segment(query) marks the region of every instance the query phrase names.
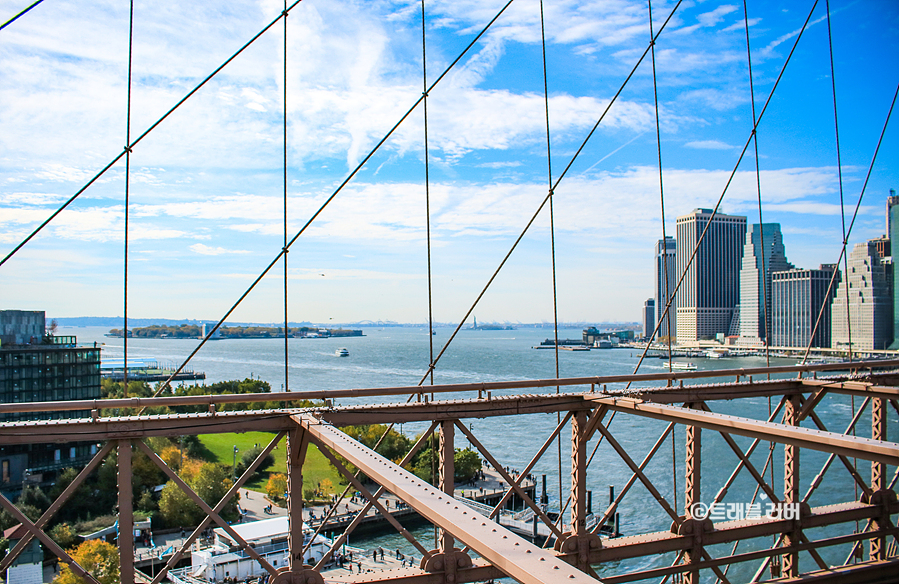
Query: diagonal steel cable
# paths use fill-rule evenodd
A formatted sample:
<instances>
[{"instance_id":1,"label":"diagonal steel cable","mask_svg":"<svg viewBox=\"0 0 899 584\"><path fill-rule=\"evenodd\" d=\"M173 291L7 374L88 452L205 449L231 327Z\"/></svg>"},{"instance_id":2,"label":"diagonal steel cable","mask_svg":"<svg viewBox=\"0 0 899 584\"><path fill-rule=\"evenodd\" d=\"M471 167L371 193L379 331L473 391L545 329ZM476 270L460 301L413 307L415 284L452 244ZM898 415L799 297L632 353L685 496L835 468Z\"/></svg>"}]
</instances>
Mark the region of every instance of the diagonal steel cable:
<instances>
[{"instance_id":1,"label":"diagonal steel cable","mask_svg":"<svg viewBox=\"0 0 899 584\"><path fill-rule=\"evenodd\" d=\"M152 397L157 396L170 386L171 381L175 378L251 292L296 241L375 154L380 148L405 121L424 99L427 94L434 89L491 27L506 10L513 0L509 0L500 10L428 88L377 143L306 222L303 226L287 243L211 330L171 376L160 385Z\"/></svg>"},{"instance_id":2,"label":"diagonal steel cable","mask_svg":"<svg viewBox=\"0 0 899 584\"><path fill-rule=\"evenodd\" d=\"M857 216L881 146L899 94L899 84L897 84L897 88L892 99L879 139L870 163L867 172L852 218L842 244L840 255L835 265L838 266L841 260L845 262L846 250L846 246ZM827 303L822 303L810 340L802 359L801 364L805 364L811 349L811 340L816 333L822 319ZM832 275L825 298L830 296L838 271L836 268ZM850 348L850 361L851 359L851 346Z\"/></svg>"},{"instance_id":3,"label":"diagonal steel cable","mask_svg":"<svg viewBox=\"0 0 899 584\"><path fill-rule=\"evenodd\" d=\"M245 50L261 37L302 0L295 0L287 9L255 35L183 97L164 114L133 141L125 146L122 152L117 155L74 194L34 230L0 261L1 267L45 227L120 160L175 111Z\"/></svg>"},{"instance_id":4,"label":"diagonal steel cable","mask_svg":"<svg viewBox=\"0 0 899 584\"><path fill-rule=\"evenodd\" d=\"M44 0L37 0L1 25L0 26L0 31L1 31L8 26L41 3Z\"/></svg>"},{"instance_id":5,"label":"diagonal steel cable","mask_svg":"<svg viewBox=\"0 0 899 584\"><path fill-rule=\"evenodd\" d=\"M430 365L428 371L417 385L421 385L448 348L503 267L553 194L586 145L627 85L651 49L648 45L642 54L602 113L573 156L562 173L557 179L509 250L463 317L440 352ZM683 0L678 1L656 35L656 40L661 34L676 12Z\"/></svg>"},{"instance_id":6,"label":"diagonal steel cable","mask_svg":"<svg viewBox=\"0 0 899 584\"><path fill-rule=\"evenodd\" d=\"M737 171L773 97L803 35L808 26L817 4L818 0L815 1L782 67L763 107L754 123L749 137L746 141L736 162L704 228L675 286L673 295L676 295L689 269L693 262L701 244L704 240L726 194L736 175ZM638 371L644 360L649 348L647 343L633 373ZM666 303L663 318L668 316L673 298L669 297ZM655 327L652 336L656 335L661 321ZM630 388L630 382L626 387Z\"/></svg>"}]
</instances>

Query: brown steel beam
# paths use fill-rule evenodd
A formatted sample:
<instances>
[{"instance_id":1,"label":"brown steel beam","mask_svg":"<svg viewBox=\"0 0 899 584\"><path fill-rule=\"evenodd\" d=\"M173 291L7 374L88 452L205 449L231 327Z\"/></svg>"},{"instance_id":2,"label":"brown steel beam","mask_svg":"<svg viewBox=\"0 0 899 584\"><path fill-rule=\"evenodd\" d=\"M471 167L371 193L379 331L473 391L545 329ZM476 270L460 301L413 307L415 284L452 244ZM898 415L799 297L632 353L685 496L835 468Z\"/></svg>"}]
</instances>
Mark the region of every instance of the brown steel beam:
<instances>
[{"instance_id":1,"label":"brown steel beam","mask_svg":"<svg viewBox=\"0 0 899 584\"><path fill-rule=\"evenodd\" d=\"M112 442L107 442L93 457L88 464L64 490L35 523L35 527L42 530L77 489L105 458L116 444ZM0 573L5 573L10 564L17 558L34 537L33 533L29 531L15 545L0 562Z\"/></svg>"},{"instance_id":2,"label":"brown steel beam","mask_svg":"<svg viewBox=\"0 0 899 584\"><path fill-rule=\"evenodd\" d=\"M775 375L787 373L805 373L853 370L866 370L899 368L899 360L876 360L842 363L730 369L726 370L673 372L524 380L457 384L429 385L426 392L434 394L443 393L478 392L519 389L582 386L599 386L611 383L630 383L642 381L658 381L673 382L678 380L729 377L751 377L755 375ZM278 401L290 403L302 400L327 400L349 398L404 396L420 394L422 390L421 386L401 386L384 388L360 388L333 390L315 390L299 392L292 395L265 393L163 397L32 402L0 404L0 413L93 410L124 408L135 409L154 407ZM733 399L733 395L720 399ZM876 379L875 373L867 376Z\"/></svg>"},{"instance_id":3,"label":"brown steel beam","mask_svg":"<svg viewBox=\"0 0 899 584\"><path fill-rule=\"evenodd\" d=\"M401 498L426 519L449 532L507 575L523 583L557 584L563 582L595 584L596 580L569 565L554 555L533 545L483 516L470 510L462 503L421 480L330 426L310 416L297 415L293 418L306 428L314 438L340 454L374 480Z\"/></svg>"},{"instance_id":4,"label":"brown steel beam","mask_svg":"<svg viewBox=\"0 0 899 584\"><path fill-rule=\"evenodd\" d=\"M895 399L899 398L899 387L884 385L877 385L872 383L859 381L839 381L808 379L803 379L799 382L804 386L812 388L820 388L828 392L835 393L881 397L889 399Z\"/></svg>"},{"instance_id":5,"label":"brown steel beam","mask_svg":"<svg viewBox=\"0 0 899 584\"><path fill-rule=\"evenodd\" d=\"M552 521L545 513L520 486L521 481L515 481L504 468L470 431L461 424L457 422L458 426L467 438L501 476L510 486L510 491L514 491L522 500L525 504L529 506L548 527L557 538L561 538L563 533L554 525ZM496 515L491 512L491 518Z\"/></svg>"},{"instance_id":6,"label":"brown steel beam","mask_svg":"<svg viewBox=\"0 0 899 584\"><path fill-rule=\"evenodd\" d=\"M120 440L117 445L118 450L117 467L118 507L118 547L120 559L120 576L122 582L133 582L135 577L134 560L133 514L132 465L132 446L130 441Z\"/></svg>"},{"instance_id":7,"label":"brown steel beam","mask_svg":"<svg viewBox=\"0 0 899 584\"><path fill-rule=\"evenodd\" d=\"M289 565L291 572L301 572L304 566L303 507L303 484L302 467L305 460L309 442L305 430L301 427L297 427L287 433L287 460L288 498L287 505L289 521L288 544L290 550Z\"/></svg>"},{"instance_id":8,"label":"brown steel beam","mask_svg":"<svg viewBox=\"0 0 899 584\"><path fill-rule=\"evenodd\" d=\"M74 440L92 442L122 439L140 440L152 436L172 436L257 431L278 432L293 427L288 415L298 410L264 410L258 411L224 412L196 414L178 414L143 417L106 418L95 421L88 419L49 420L28 422L0 423L0 444L66 443Z\"/></svg>"},{"instance_id":9,"label":"brown steel beam","mask_svg":"<svg viewBox=\"0 0 899 584\"><path fill-rule=\"evenodd\" d=\"M794 443L785 443L784 448L784 505L798 505L800 501L799 486L800 474L799 449ZM798 551L795 551L795 546L799 543L801 534L800 522L798 519L790 522L790 529L784 532L784 546L793 550L782 555L782 575L789 578L796 577L799 572ZM788 396L785 402L784 425L799 425L798 415L801 408L799 395Z\"/></svg>"},{"instance_id":10,"label":"brown steel beam","mask_svg":"<svg viewBox=\"0 0 899 584\"><path fill-rule=\"evenodd\" d=\"M831 452L864 459L880 461L893 465L899 464L899 444L834 433L722 414L662 404L655 404L629 398L602 396L586 396L585 399L608 405L613 410L633 413L647 417L695 425L708 429L757 438L825 452Z\"/></svg>"}]
</instances>

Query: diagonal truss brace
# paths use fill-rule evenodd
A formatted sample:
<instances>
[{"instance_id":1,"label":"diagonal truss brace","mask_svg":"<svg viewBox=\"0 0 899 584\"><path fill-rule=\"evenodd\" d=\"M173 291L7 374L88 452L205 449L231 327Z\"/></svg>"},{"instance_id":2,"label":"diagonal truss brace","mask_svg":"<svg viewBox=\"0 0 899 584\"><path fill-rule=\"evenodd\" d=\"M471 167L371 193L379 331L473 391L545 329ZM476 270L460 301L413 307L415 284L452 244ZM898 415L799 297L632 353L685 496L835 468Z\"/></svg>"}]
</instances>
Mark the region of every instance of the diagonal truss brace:
<instances>
[{"instance_id":1,"label":"diagonal truss brace","mask_svg":"<svg viewBox=\"0 0 899 584\"><path fill-rule=\"evenodd\" d=\"M88 464L64 490L42 516L34 524L37 529L43 529L62 506L73 495L76 490L99 465L116 444L110 441L105 444L95 455ZM5 573L10 564L17 558L34 537L33 533L29 530L7 554L0 563L0 573Z\"/></svg>"},{"instance_id":2,"label":"diagonal truss brace","mask_svg":"<svg viewBox=\"0 0 899 584\"><path fill-rule=\"evenodd\" d=\"M35 526L19 509L4 496L0 493L0 504L35 537L36 537L54 554L59 558L68 564L70 569L77 575L93 584L99 584L99 582L81 566L64 550L43 531Z\"/></svg>"},{"instance_id":3,"label":"diagonal truss brace","mask_svg":"<svg viewBox=\"0 0 899 584\"><path fill-rule=\"evenodd\" d=\"M553 554L537 547L479 514L472 511L463 504L362 445L345 434L313 417L301 414L291 417L303 426L315 439L341 455L371 478L398 496L429 521L449 532L499 569L517 581L527 584L557 584L561 582L576 584L596 584L596 579L574 568Z\"/></svg>"},{"instance_id":4,"label":"diagonal truss brace","mask_svg":"<svg viewBox=\"0 0 899 584\"><path fill-rule=\"evenodd\" d=\"M139 449L155 464L193 501L202 509L206 517L177 552L153 581L153 584L159 584L167 572L178 560L183 553L206 526L210 521L214 521L233 537L236 543L272 575L276 570L237 534L229 524L221 518L219 514L229 500L234 496L238 489L255 471L264 458L284 436L286 432L282 432L275 436L268 446L230 489L213 509L204 501L148 446L141 439L135 442Z\"/></svg>"},{"instance_id":5,"label":"diagonal truss brace","mask_svg":"<svg viewBox=\"0 0 899 584\"><path fill-rule=\"evenodd\" d=\"M895 465L899 465L899 444L890 442L858 437L741 417L654 403L628 398L587 395L585 399L607 404L611 409L633 413L647 417L690 424L715 431L746 436L825 452L838 454Z\"/></svg>"},{"instance_id":6,"label":"diagonal truss brace","mask_svg":"<svg viewBox=\"0 0 899 584\"><path fill-rule=\"evenodd\" d=\"M520 486L520 481L516 481L506 472L504 468L468 429L457 420L456 425L468 439L499 473L510 486L510 490L514 490L521 498L540 518L553 532L557 538L562 539L563 535L556 527L548 516L543 511L527 494Z\"/></svg>"}]
</instances>

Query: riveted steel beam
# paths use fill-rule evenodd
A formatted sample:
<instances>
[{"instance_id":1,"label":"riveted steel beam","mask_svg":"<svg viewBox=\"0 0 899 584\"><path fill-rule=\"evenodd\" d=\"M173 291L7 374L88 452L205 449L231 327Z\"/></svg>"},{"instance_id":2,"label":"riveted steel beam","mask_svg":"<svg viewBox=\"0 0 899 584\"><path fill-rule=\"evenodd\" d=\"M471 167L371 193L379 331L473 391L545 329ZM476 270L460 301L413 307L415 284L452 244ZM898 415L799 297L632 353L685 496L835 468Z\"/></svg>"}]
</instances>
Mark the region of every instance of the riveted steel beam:
<instances>
[{"instance_id":1,"label":"riveted steel beam","mask_svg":"<svg viewBox=\"0 0 899 584\"><path fill-rule=\"evenodd\" d=\"M470 510L462 503L365 447L333 427L307 415L295 415L294 420L305 428L316 439L338 453L374 480L401 498L426 519L450 533L506 574L520 582L528 584L548 584L570 583L595 584L597 580L574 568L552 553L537 547L481 515Z\"/></svg>"},{"instance_id":2,"label":"riveted steel beam","mask_svg":"<svg viewBox=\"0 0 899 584\"><path fill-rule=\"evenodd\" d=\"M613 410L633 413L647 417L669 421L675 421L704 428L771 441L783 444L876 461L880 461L892 465L899 465L899 444L782 424L662 404L656 404L634 399L603 396L586 396L585 399L608 405Z\"/></svg>"}]
</instances>

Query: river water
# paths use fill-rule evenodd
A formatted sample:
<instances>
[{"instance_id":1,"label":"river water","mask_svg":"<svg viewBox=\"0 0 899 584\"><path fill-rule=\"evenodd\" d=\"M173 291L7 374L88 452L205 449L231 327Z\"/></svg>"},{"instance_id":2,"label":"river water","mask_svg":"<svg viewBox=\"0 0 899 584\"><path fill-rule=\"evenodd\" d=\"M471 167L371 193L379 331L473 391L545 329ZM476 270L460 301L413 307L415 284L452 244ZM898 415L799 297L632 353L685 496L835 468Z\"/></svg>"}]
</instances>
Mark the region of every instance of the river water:
<instances>
[{"instance_id":1,"label":"river water","mask_svg":"<svg viewBox=\"0 0 899 584\"><path fill-rule=\"evenodd\" d=\"M429 359L429 336L426 327L365 328L363 337L288 340L289 388L294 391L416 385L424 377ZM548 329L522 328L508 331L461 330L437 364L433 381L438 384L548 378L555 377L554 351L531 348L553 334ZM285 387L284 339L227 339L208 342L187 366L206 373L206 382L255 377L269 382L275 392ZM481 442L503 465L522 470L558 423L556 413L464 420ZM561 377L631 374L641 354L636 350L614 349L583 352L559 351ZM673 465L670 437L646 468L646 475L673 507L675 496L682 514L684 481L684 426L677 426ZM628 535L669 529L671 521L647 489L636 483L620 506L622 534ZM621 490L632 473L618 455L603 441L588 471L588 487L593 493L593 511L601 514L607 504L609 485ZM703 432L702 501L710 503L739 461L720 436L709 431ZM636 462L640 462L667 426L662 422L619 413L609 429ZM179 365L200 342L194 339L129 339L129 359L154 359ZM534 469L534 475L548 474L550 508L559 508L560 496L567 497L570 453L569 428L562 430L561 486L558 449L552 447ZM854 482L837 460L810 500L812 507L857 499ZM123 339L104 337L108 329L96 327L61 327L57 334L77 334L79 344L103 343L103 360L122 359ZM816 409L829 430L844 432L852 416L852 398L829 394ZM708 403L715 412L767 419L769 400L761 398ZM670 565L675 556L666 554L597 567L598 575ZM765 358L694 359L699 369L722 369L765 366ZM827 458L822 452L802 451L801 490L803 495ZM752 477L744 470L728 492L725 502L750 503L756 488ZM400 535L387 534L352 543L418 554ZM758 561L733 566L728 574L733 582L748 581L758 566ZM781 494L783 481L783 446L774 447L774 491ZM830 564L843 564L850 548L843 545L823 549L821 555ZM750 459L760 472L765 465L770 446L763 442ZM435 356L442 349L453 329L439 327L433 339ZM639 370L644 373L666 371L664 360L648 359ZM770 539L742 543L737 552L773 545ZM851 529L818 529L807 533L812 540ZM430 526L414 530L426 548L433 535ZM864 415L858 426L859 435L870 436L870 414ZM411 437L427 428L425 424L407 424L401 429ZM803 553L799 560L802 571L814 569L813 561ZM728 554L733 544L709 549L712 556ZM581 330L561 330L560 338L580 338ZM870 478L870 463L858 461L859 473ZM341 359L334 354L338 347L346 347L351 355ZM772 365L794 364L796 360L772 359ZM752 440L734 437L744 451ZM896 427L896 412L889 409L891 429ZM457 436L457 446L467 446L464 436ZM340 400L340 404L362 403L366 400ZM581 391L585 388L568 388L563 391ZM533 391L555 392L554 388ZM771 469L764 473L770 482ZM598 441L595 436L588 453Z\"/></svg>"}]
</instances>

